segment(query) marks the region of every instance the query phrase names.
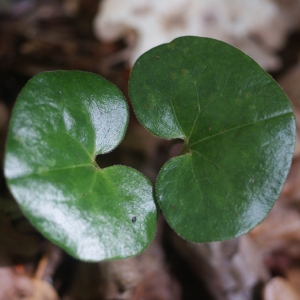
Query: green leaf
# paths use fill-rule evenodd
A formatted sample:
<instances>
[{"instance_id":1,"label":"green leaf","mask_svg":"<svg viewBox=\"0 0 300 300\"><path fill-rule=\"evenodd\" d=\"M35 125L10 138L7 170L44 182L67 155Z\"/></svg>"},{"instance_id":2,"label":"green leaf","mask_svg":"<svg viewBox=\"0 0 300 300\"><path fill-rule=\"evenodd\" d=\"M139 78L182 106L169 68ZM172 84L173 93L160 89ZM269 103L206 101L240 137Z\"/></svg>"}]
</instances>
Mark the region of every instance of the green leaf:
<instances>
[{"instance_id":1,"label":"green leaf","mask_svg":"<svg viewBox=\"0 0 300 300\"><path fill-rule=\"evenodd\" d=\"M153 134L166 139L179 138L184 139L184 145L181 155L172 159L165 164L159 174L156 185L156 193L159 204L169 224L181 236L191 241L204 242L227 239L243 234L261 222L272 207L278 196L288 173L294 148L295 132L295 123L290 103L285 95L272 78L249 57L235 48L222 42L208 38L190 37L181 37L171 42L152 49L141 56L133 68L129 85L129 91L133 107L139 121Z\"/></svg>"},{"instance_id":2,"label":"green leaf","mask_svg":"<svg viewBox=\"0 0 300 300\"><path fill-rule=\"evenodd\" d=\"M95 162L96 155L108 152L117 146L123 138L128 123L128 110L125 98L116 87L104 79L94 74L75 71L57 71L39 74L29 81L19 96L12 115L7 143L5 162L5 173L9 187L24 213L37 228L50 240L77 258L90 261L128 257L144 250L154 237L157 217L151 184L144 176L135 170L124 166L116 166L100 169Z\"/></svg>"}]
</instances>

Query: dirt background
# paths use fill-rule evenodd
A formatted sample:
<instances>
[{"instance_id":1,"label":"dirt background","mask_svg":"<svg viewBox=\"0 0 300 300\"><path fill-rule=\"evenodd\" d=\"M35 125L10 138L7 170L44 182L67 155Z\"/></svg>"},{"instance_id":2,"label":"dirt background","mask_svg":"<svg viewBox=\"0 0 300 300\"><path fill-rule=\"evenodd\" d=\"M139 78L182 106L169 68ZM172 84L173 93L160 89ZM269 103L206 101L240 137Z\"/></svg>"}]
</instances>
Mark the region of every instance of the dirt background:
<instances>
[{"instance_id":1,"label":"dirt background","mask_svg":"<svg viewBox=\"0 0 300 300\"><path fill-rule=\"evenodd\" d=\"M43 238L23 216L7 189L2 171L0 177L0 300L47 300L61 299L66 300L167 300L192 299L241 300L247 299L282 300L300 299L300 149L297 136L297 143L291 169L286 183L279 198L271 212L263 222L249 233L233 240L199 245L187 242L177 236L160 216L156 238L147 250L137 257L112 262L88 263L77 261ZM6 134L11 110L21 89L30 78L39 72L58 69L90 71L101 75L116 85L127 95L127 85L131 67L135 57L141 54L142 48L154 42L148 40L153 22L161 25L163 29L156 29L169 41L177 32L188 34L194 30L188 22L192 16L181 9L179 14L171 10L172 4L166 0L167 13L159 14L155 3L137 6L137 1L126 1L134 13L126 15L126 21L119 19L115 28L123 28L116 33L112 29L115 24L109 23L115 11L124 11L122 1L108 0L53 0L1 0L0 5L0 152L2 169ZM300 124L300 1L286 0L262 1L258 4L253 0L253 13L244 14L245 7L240 9L234 0L227 2L226 10L219 10L223 0L203 1L203 5L198 17L204 22L197 30L212 37L218 37L242 49L260 63L279 83L291 100L298 125ZM115 164L122 164L134 167L154 181L159 170L166 160L177 153L180 146L154 137L141 127L132 113L128 131L122 144L110 154L98 157L98 164L103 167ZM144 26L146 15L158 16ZM261 5L260 13L265 23L260 23L256 13ZM192 0L185 0L184 7L192 7ZM142 13L142 21L132 21ZM268 14L263 7L275 8ZM247 21L248 26L243 25L248 15L253 16ZM101 22L108 19L106 27ZM243 32L235 28L246 28ZM109 2L115 4L108 8Z\"/></svg>"}]
</instances>

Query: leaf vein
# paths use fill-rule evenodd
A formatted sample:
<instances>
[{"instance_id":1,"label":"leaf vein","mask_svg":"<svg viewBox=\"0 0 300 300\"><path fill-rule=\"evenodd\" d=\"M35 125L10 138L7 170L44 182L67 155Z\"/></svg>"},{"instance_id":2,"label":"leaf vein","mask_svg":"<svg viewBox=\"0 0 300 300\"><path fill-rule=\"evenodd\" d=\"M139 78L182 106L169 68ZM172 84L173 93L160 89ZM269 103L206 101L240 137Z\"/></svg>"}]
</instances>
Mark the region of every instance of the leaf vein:
<instances>
[{"instance_id":1,"label":"leaf vein","mask_svg":"<svg viewBox=\"0 0 300 300\"><path fill-rule=\"evenodd\" d=\"M228 133L229 132L240 129L246 127L263 122L280 117L287 115L292 114L291 112L287 112L282 114L274 116L273 116L269 118L253 122L249 123L239 126L234 127L220 132L216 134L206 137L198 141L192 144L188 146L191 147L197 144L206 140L208 140L217 136Z\"/></svg>"},{"instance_id":2,"label":"leaf vein","mask_svg":"<svg viewBox=\"0 0 300 300\"><path fill-rule=\"evenodd\" d=\"M72 169L77 168L86 167L90 167L93 165L89 164L85 164L81 165L75 165L69 166L58 168L53 168L46 170L46 169L42 171L38 172L40 171L28 173L24 175L19 176L15 178L10 179L10 181L16 180L22 178L23 178L34 175L41 175L53 172L59 171Z\"/></svg>"},{"instance_id":3,"label":"leaf vein","mask_svg":"<svg viewBox=\"0 0 300 300\"><path fill-rule=\"evenodd\" d=\"M195 150L190 150L193 152L197 154L203 158L203 159L217 167L219 169L221 168L216 164L208 159L199 152Z\"/></svg>"},{"instance_id":4,"label":"leaf vein","mask_svg":"<svg viewBox=\"0 0 300 300\"><path fill-rule=\"evenodd\" d=\"M194 179L196 183L197 188L199 191L200 197L201 195L201 200L203 200L203 195L199 185L199 183L196 177L193 166L192 158L192 156L190 161L191 163L191 169ZM196 209L196 212L198 212L201 202L202 201L199 201Z\"/></svg>"}]
</instances>

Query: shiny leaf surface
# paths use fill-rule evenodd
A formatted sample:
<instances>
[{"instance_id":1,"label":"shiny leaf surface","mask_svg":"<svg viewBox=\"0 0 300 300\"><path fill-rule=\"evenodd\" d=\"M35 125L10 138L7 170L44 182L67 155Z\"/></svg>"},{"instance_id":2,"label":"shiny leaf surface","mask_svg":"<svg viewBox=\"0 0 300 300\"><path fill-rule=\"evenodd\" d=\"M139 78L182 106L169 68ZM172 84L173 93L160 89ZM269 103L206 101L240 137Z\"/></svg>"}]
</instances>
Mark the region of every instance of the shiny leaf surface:
<instances>
[{"instance_id":1,"label":"shiny leaf surface","mask_svg":"<svg viewBox=\"0 0 300 300\"><path fill-rule=\"evenodd\" d=\"M207 38L191 37L181 37L171 42L152 49L144 54L137 61L130 76L129 91L133 107L139 121L153 134L167 139L180 138L185 140L181 155L172 159L165 164L159 174L156 185L157 199L168 222L179 235L191 241L205 242L232 238L248 231L263 220L277 199L288 172L294 147L295 131L295 123L290 103L275 81L249 57L237 49L222 42Z\"/></svg>"},{"instance_id":2,"label":"shiny leaf surface","mask_svg":"<svg viewBox=\"0 0 300 300\"><path fill-rule=\"evenodd\" d=\"M95 162L96 155L110 151L118 145L124 136L128 120L128 110L125 98L116 87L104 79L94 74L75 71L56 71L39 74L29 81L19 96L14 108L8 136L5 161L5 173L9 187L24 213L37 228L49 239L77 258L89 261L127 257L143 251L152 240L156 229L156 209L153 198L151 183L141 174L135 170L124 166L116 166L100 169Z\"/></svg>"}]
</instances>

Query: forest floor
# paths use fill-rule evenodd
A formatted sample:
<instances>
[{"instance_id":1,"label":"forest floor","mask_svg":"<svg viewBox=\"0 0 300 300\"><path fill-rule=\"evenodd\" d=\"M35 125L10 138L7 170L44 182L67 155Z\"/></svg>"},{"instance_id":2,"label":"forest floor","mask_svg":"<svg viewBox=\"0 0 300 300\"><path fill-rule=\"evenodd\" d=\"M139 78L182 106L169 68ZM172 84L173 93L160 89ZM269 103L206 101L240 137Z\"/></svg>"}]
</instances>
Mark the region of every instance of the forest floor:
<instances>
[{"instance_id":1,"label":"forest floor","mask_svg":"<svg viewBox=\"0 0 300 300\"><path fill-rule=\"evenodd\" d=\"M184 299L227 300L251 299L275 300L300 299L300 148L297 142L291 169L286 183L278 200L268 217L248 234L229 241L197 245L182 240L168 226L163 217L159 217L158 232L150 247L139 256L118 261L94 263L81 262L69 256L38 233L24 217L7 189L2 170L0 177L0 300L40 300L44 299L81 300L175 300ZM3 169L4 148L9 119L15 101L21 89L30 78L40 72L60 69L89 71L99 74L113 83L126 95L131 65L120 54L127 46L125 39L109 43L100 41L94 37L93 22L98 6L98 0L82 1L39 1L33 6L33 1L16 1L19 5L1 7L0 18L0 146L1 168ZM171 154L167 151L171 146L169 141L158 139L142 128L132 114L125 139L115 151L98 159L101 167L117 164L128 165L139 170L154 182L161 167ZM277 54L282 62L281 67L271 74L291 99L298 124L300 124L300 29L289 34L284 46Z\"/></svg>"}]
</instances>

